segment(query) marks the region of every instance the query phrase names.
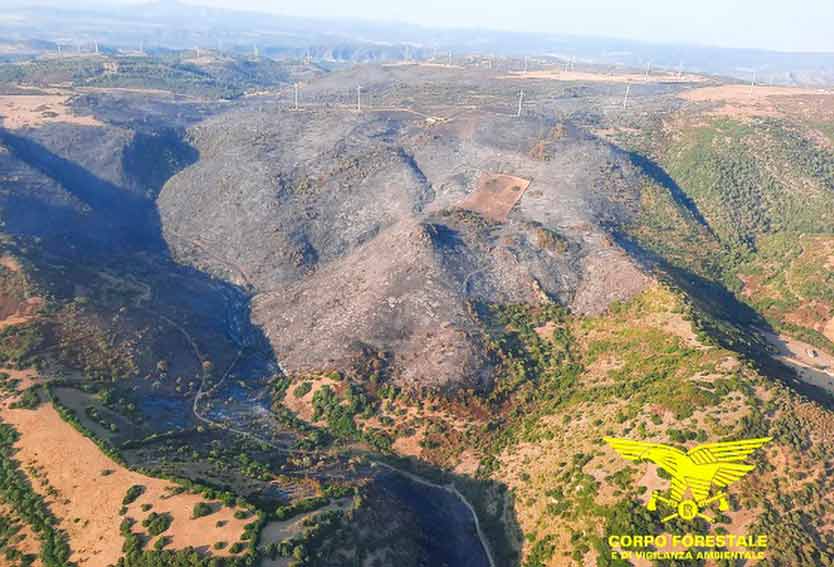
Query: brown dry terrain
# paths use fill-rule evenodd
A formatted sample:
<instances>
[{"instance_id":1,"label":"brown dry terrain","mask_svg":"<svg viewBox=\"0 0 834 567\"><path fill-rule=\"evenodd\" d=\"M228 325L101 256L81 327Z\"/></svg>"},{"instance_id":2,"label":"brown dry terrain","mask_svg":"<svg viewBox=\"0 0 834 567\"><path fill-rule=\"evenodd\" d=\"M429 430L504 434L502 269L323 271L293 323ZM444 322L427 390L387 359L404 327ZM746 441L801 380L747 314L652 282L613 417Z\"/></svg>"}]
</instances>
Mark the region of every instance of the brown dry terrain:
<instances>
[{"instance_id":1,"label":"brown dry terrain","mask_svg":"<svg viewBox=\"0 0 834 567\"><path fill-rule=\"evenodd\" d=\"M125 493L134 485L145 486L145 492L129 506L126 516L137 521L133 531L142 530L141 522L150 512L170 513L173 518L172 526L162 535L171 538L168 548L179 549L190 546L207 551L216 541L237 542L243 532L243 526L251 520L234 519L234 509L222 507L212 514L191 520L194 505L205 500L198 494L171 494L176 487L171 482L150 477L128 470L102 453L96 445L63 420L51 405L43 404L36 409L10 409L7 404L0 413L0 417L19 432L16 457L28 474L38 470L38 477L31 476L33 487L45 497L51 510L60 520L59 525L68 535L73 561L85 567L105 567L116 562L122 554L122 537L118 529L123 518L119 513ZM152 504L148 512L141 511L142 504Z\"/></svg>"},{"instance_id":2,"label":"brown dry terrain","mask_svg":"<svg viewBox=\"0 0 834 567\"><path fill-rule=\"evenodd\" d=\"M424 445L430 436L430 432L440 427L444 435L464 435L469 424L466 420L436 406L436 400L414 405L415 400L397 399L379 410L379 414L369 417L356 417L357 427L365 432L375 431L384 433L393 439L391 450L398 455L430 459L430 455L425 454ZM325 375L306 375L294 379L283 399L283 405L306 423L320 427L327 427L325 419L313 420L313 396L325 386L332 388L336 395L343 398L348 387L347 381L339 381ZM470 451L460 456L462 470L476 471L479 461L477 455ZM300 397L295 396L294 390L303 383L310 383L310 390ZM343 399L342 405L348 403Z\"/></svg>"},{"instance_id":3,"label":"brown dry terrain","mask_svg":"<svg viewBox=\"0 0 834 567\"><path fill-rule=\"evenodd\" d=\"M813 89L793 87L783 87L756 85L724 85L699 88L683 92L679 96L687 101L702 103L709 102L722 104L710 114L739 117L768 116L774 117L787 115L790 106L814 103L821 104L834 102L834 94L820 89ZM785 102L789 103L787 108Z\"/></svg>"},{"instance_id":4,"label":"brown dry terrain","mask_svg":"<svg viewBox=\"0 0 834 567\"><path fill-rule=\"evenodd\" d=\"M10 380L17 381L15 390L22 391L28 388L37 382L37 375L35 371L31 369L26 369L22 370L9 368L0 368L0 374L7 374Z\"/></svg>"},{"instance_id":5,"label":"brown dry terrain","mask_svg":"<svg viewBox=\"0 0 834 567\"><path fill-rule=\"evenodd\" d=\"M554 322L550 321L539 327L535 328L535 332L544 340L552 341L553 332L557 329L557 325Z\"/></svg>"},{"instance_id":6,"label":"brown dry terrain","mask_svg":"<svg viewBox=\"0 0 834 567\"><path fill-rule=\"evenodd\" d=\"M6 298L0 297L0 313L6 312L6 316L0 322L0 330L11 326L24 324L31 321L44 304L43 299L38 297L32 297L20 303L6 301Z\"/></svg>"},{"instance_id":7,"label":"brown dry terrain","mask_svg":"<svg viewBox=\"0 0 834 567\"><path fill-rule=\"evenodd\" d=\"M834 342L834 317L826 322L822 330L822 334L831 341Z\"/></svg>"},{"instance_id":8,"label":"brown dry terrain","mask_svg":"<svg viewBox=\"0 0 834 567\"><path fill-rule=\"evenodd\" d=\"M411 66L433 68L460 69L463 69L463 67L459 65L445 63L431 62L396 62L394 63L388 63L381 65L384 67L394 67Z\"/></svg>"},{"instance_id":9,"label":"brown dry terrain","mask_svg":"<svg viewBox=\"0 0 834 567\"><path fill-rule=\"evenodd\" d=\"M622 419L617 416L628 413L628 403L620 399L602 403L583 401L556 414L543 416L535 428L542 434L504 451L500 456L501 468L498 475L514 492L519 523L525 533L535 533L539 539L550 535L556 551L546 565L554 567L574 563L566 559L572 548L570 533L587 528L573 523L576 518L553 511L564 505L577 506L584 498L598 506L611 506L622 498L622 490L614 479L625 468L632 468L627 485L647 488L640 498L644 504L652 489L668 490L668 481L658 476L654 466L645 464L626 465L619 456L599 444L599 436L620 430ZM691 323L682 319L669 302L669 296L655 287L648 290L641 297L644 313L623 319L627 324L612 324L611 316L599 317L594 324L580 323L574 330L583 348L632 336L635 344L643 344L652 336L681 348L692 349L691 359L699 364L677 370L682 383L701 384L730 376L737 372L738 360L726 351L698 343ZM712 435L732 428L750 412L742 397L734 393L723 398L719 405L703 408L701 413L681 419L660 405L644 407L639 414L645 439L668 443L667 436L671 428L703 429ZM600 363L586 367L580 382L592 392L616 383L640 355L624 349L617 361L611 352L598 359ZM742 533L757 514L749 509L728 514L730 522L725 526L730 533ZM577 455L587 455L593 457L572 474L568 474ZM743 494L746 480L731 488L732 494ZM604 533L604 526L598 522L591 530ZM692 371L700 367L709 371L711 375ZM529 554L532 547L525 545L525 554ZM594 553L584 557L586 565Z\"/></svg>"},{"instance_id":10,"label":"brown dry terrain","mask_svg":"<svg viewBox=\"0 0 834 567\"><path fill-rule=\"evenodd\" d=\"M0 96L0 118L3 127L12 130L42 126L54 122L68 123L80 126L102 126L100 122L92 116L82 116L74 115L67 104L71 96L63 94L30 94L25 95L10 95Z\"/></svg>"},{"instance_id":11,"label":"brown dry terrain","mask_svg":"<svg viewBox=\"0 0 834 567\"><path fill-rule=\"evenodd\" d=\"M425 437L424 430L420 429L413 436L406 436L398 437L392 444L392 450L398 455L408 457L420 458L423 451L421 444Z\"/></svg>"},{"instance_id":12,"label":"brown dry terrain","mask_svg":"<svg viewBox=\"0 0 834 567\"><path fill-rule=\"evenodd\" d=\"M578 82L615 82L638 83L682 83L707 82L707 78L700 75L687 74L659 73L655 72L647 74L643 73L598 73L579 71L541 70L542 71L512 72L501 79L541 79Z\"/></svg>"},{"instance_id":13,"label":"brown dry terrain","mask_svg":"<svg viewBox=\"0 0 834 567\"><path fill-rule=\"evenodd\" d=\"M44 302L43 298L37 297L30 297L23 299L20 293L0 293L0 331L8 327L27 323L34 319L37 314L44 306ZM2 255L0 258L0 266L6 271L18 276L22 270L21 265L18 259L10 255Z\"/></svg>"},{"instance_id":14,"label":"brown dry terrain","mask_svg":"<svg viewBox=\"0 0 834 567\"><path fill-rule=\"evenodd\" d=\"M505 174L483 173L478 180L476 189L471 193L460 203L459 207L476 212L489 219L499 222L505 222L511 210L521 199L524 193L530 184L530 180Z\"/></svg>"}]
</instances>

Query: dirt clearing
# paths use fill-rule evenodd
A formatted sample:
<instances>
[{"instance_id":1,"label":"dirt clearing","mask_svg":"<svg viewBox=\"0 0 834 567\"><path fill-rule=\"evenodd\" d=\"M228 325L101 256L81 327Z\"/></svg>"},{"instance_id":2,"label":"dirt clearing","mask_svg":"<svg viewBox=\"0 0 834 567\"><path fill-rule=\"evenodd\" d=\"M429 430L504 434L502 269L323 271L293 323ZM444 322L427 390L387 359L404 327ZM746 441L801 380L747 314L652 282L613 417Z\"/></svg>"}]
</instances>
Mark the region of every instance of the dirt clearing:
<instances>
[{"instance_id":1,"label":"dirt clearing","mask_svg":"<svg viewBox=\"0 0 834 567\"><path fill-rule=\"evenodd\" d=\"M553 333L556 331L557 327L556 323L552 321L548 321L548 322L541 326L534 329L535 333L541 338L549 342L553 342Z\"/></svg>"},{"instance_id":2,"label":"dirt clearing","mask_svg":"<svg viewBox=\"0 0 834 567\"><path fill-rule=\"evenodd\" d=\"M128 506L127 516L135 520L134 532L144 531L140 524L151 513L169 513L173 520L169 529L161 535L171 539L166 549L180 549L190 546L207 551L216 541L237 542L242 534L244 525L253 519L241 520L234 518L235 509L213 505L215 512L197 519L191 519L194 504L205 501L202 496L188 493L174 494L175 485L171 482L146 476L129 470L110 459L91 441L63 420L51 404L43 404L34 410L2 408L0 417L19 432L16 458L28 474L38 470L38 478L30 478L33 486L46 500L52 512L60 519L59 527L68 534L72 560L85 567L103 567L116 563L120 556L123 539L119 531L123 517L119 512L128 489L135 484L144 487L144 492ZM151 504L151 509L143 511L141 506ZM217 553L228 554L225 550Z\"/></svg>"},{"instance_id":3,"label":"dirt clearing","mask_svg":"<svg viewBox=\"0 0 834 567\"><path fill-rule=\"evenodd\" d=\"M510 212L515 205L520 200L530 184L530 180L505 174L484 173L479 178L476 189L471 193L460 203L460 207L477 213L489 219L499 222L505 222Z\"/></svg>"},{"instance_id":4,"label":"dirt clearing","mask_svg":"<svg viewBox=\"0 0 834 567\"><path fill-rule=\"evenodd\" d=\"M38 127L50 123L59 122L85 126L98 126L103 125L92 116L79 116L72 114L72 109L66 104L70 97L68 95L42 94L36 95L12 95L0 96L0 123L4 128L12 130L30 127Z\"/></svg>"}]
</instances>

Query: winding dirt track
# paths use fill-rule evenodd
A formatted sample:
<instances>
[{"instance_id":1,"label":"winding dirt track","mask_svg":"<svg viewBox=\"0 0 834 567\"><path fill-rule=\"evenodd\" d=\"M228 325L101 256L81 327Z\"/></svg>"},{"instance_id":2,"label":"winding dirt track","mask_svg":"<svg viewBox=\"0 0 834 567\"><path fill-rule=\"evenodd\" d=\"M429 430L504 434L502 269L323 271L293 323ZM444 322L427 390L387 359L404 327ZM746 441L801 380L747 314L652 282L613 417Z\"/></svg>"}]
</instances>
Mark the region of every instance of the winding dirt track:
<instances>
[{"instance_id":1,"label":"winding dirt track","mask_svg":"<svg viewBox=\"0 0 834 567\"><path fill-rule=\"evenodd\" d=\"M208 389L205 388L206 384L205 376L201 379L200 386L192 405L192 412L198 420L211 426L240 435L259 443L283 454L316 454L320 452L295 449L287 449L257 435L214 420L200 412L200 402L204 397L209 396L223 384L239 361L244 351L239 351L237 357L228 367L219 381ZM372 465L382 467L404 476L412 481L432 488L444 490L452 494L464 504L472 516L478 537L487 557L490 567L496 567L492 551L486 536L483 531L475 508L453 484L447 485L439 485L408 471L403 470L386 463L380 461L370 460ZM197 359L202 362L203 356L193 338L185 329L167 317L161 316L167 323L183 334L191 346ZM249 281L244 272L238 267L239 272L247 283ZM484 269L470 273L465 280L464 285L468 283L469 277ZM279 362L278 367L282 373L286 374Z\"/></svg>"},{"instance_id":2,"label":"winding dirt track","mask_svg":"<svg viewBox=\"0 0 834 567\"><path fill-rule=\"evenodd\" d=\"M440 485L427 480L415 474L398 468L386 463L378 461L371 461L374 465L381 466L408 478L414 482L434 488L444 490L454 495L465 505L472 515L478 536L483 547L491 567L496 567L496 565L491 548L485 535L482 530L477 514L473 506L457 488L453 484L445 485Z\"/></svg>"}]
</instances>

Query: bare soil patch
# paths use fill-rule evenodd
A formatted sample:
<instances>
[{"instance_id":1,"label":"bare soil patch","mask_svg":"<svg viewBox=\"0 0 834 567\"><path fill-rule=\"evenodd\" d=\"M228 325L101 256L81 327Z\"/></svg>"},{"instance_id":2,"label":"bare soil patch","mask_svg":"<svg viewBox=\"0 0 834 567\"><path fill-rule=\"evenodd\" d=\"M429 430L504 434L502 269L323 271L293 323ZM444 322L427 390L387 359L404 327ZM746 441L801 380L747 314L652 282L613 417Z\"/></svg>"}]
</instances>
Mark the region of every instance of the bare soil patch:
<instances>
[{"instance_id":1,"label":"bare soil patch","mask_svg":"<svg viewBox=\"0 0 834 567\"><path fill-rule=\"evenodd\" d=\"M416 430L415 434L410 436L402 436L397 438L392 444L392 450L397 454L401 456L410 456L418 458L422 455L422 448L421 443L425 437L425 430L422 428Z\"/></svg>"},{"instance_id":2,"label":"bare soil patch","mask_svg":"<svg viewBox=\"0 0 834 567\"><path fill-rule=\"evenodd\" d=\"M512 72L508 75L499 78L506 79L538 79L579 82L662 83L681 83L706 82L708 78L698 75L691 74L663 73L654 72L647 75L643 73L597 73L581 71L564 71L556 69L552 70L546 70L522 72Z\"/></svg>"},{"instance_id":3,"label":"bare soil patch","mask_svg":"<svg viewBox=\"0 0 834 567\"><path fill-rule=\"evenodd\" d=\"M70 97L64 94L58 95L54 94L40 95L10 95L0 96L0 119L3 127L12 130L30 127L37 127L56 122L69 123L84 126L98 126L102 125L98 120L91 116L75 116L67 103Z\"/></svg>"},{"instance_id":4,"label":"bare soil patch","mask_svg":"<svg viewBox=\"0 0 834 567\"><path fill-rule=\"evenodd\" d=\"M610 375L611 372L623 368L624 362L619 357L612 353L607 353L599 357L586 367L586 371L580 378L583 384L592 384L596 386L609 385L615 384Z\"/></svg>"},{"instance_id":5,"label":"bare soil patch","mask_svg":"<svg viewBox=\"0 0 834 567\"><path fill-rule=\"evenodd\" d=\"M538 336L544 340L552 342L553 340L553 334L557 327L556 323L552 321L549 321L542 326L535 328L534 330Z\"/></svg>"},{"instance_id":6,"label":"bare soil patch","mask_svg":"<svg viewBox=\"0 0 834 567\"><path fill-rule=\"evenodd\" d=\"M827 303L816 300L812 300L801 303L799 307L792 311L786 313L783 319L787 322L795 325L814 329L821 332L832 313L831 307Z\"/></svg>"},{"instance_id":7,"label":"bare soil patch","mask_svg":"<svg viewBox=\"0 0 834 567\"><path fill-rule=\"evenodd\" d=\"M673 314L670 316L666 316L659 326L665 331L682 339L687 346L693 348L705 348L698 339L691 322L686 320L679 314Z\"/></svg>"},{"instance_id":8,"label":"bare soil patch","mask_svg":"<svg viewBox=\"0 0 834 567\"><path fill-rule=\"evenodd\" d=\"M32 479L34 488L44 496L51 510L59 519L60 528L68 534L72 560L86 567L105 567L116 562L121 555L122 537L118 529L123 518L119 513L125 494L132 485L145 486L145 492L128 507L127 516L137 521L133 531L142 530L141 523L150 512L171 513L173 524L163 535L171 538L170 550L192 546L207 552L215 541L237 542L243 532L243 525L251 520L234 519L234 509L222 508L207 516L191 520L194 505L205 500L200 495L184 493L171 495L176 486L167 481L146 476L129 470L109 458L91 441L63 420L51 405L43 404L34 410L3 408L0 416L20 433L16 457L26 471L37 470L41 480ZM140 509L143 504L152 504L151 510L145 512ZM57 495L49 495L48 489L56 491ZM218 527L218 521L226 522Z\"/></svg>"},{"instance_id":9,"label":"bare soil patch","mask_svg":"<svg viewBox=\"0 0 834 567\"><path fill-rule=\"evenodd\" d=\"M685 100L692 102L716 102L724 104L710 113L714 114L739 117L764 116L781 116L788 110L788 106L792 106L809 97L819 97L832 98L834 95L821 90L792 87L737 85L724 85L720 86L705 87L684 92L678 95Z\"/></svg>"},{"instance_id":10,"label":"bare soil patch","mask_svg":"<svg viewBox=\"0 0 834 567\"><path fill-rule=\"evenodd\" d=\"M460 203L460 207L478 213L487 218L499 222L505 222L511 210L521 198L531 183L528 179L503 174L485 173L479 177L476 189L471 193Z\"/></svg>"},{"instance_id":11,"label":"bare soil patch","mask_svg":"<svg viewBox=\"0 0 834 567\"><path fill-rule=\"evenodd\" d=\"M481 460L474 451L467 449L461 453L458 465L453 469L455 473L461 475L474 476L477 472L481 462Z\"/></svg>"},{"instance_id":12,"label":"bare soil patch","mask_svg":"<svg viewBox=\"0 0 834 567\"><path fill-rule=\"evenodd\" d=\"M44 303L43 299L38 297L34 297L27 299L22 302L10 302L7 297L0 297L0 316L7 314L4 318L0 320L0 330L16 325L24 324L34 319Z\"/></svg>"},{"instance_id":13,"label":"bare soil patch","mask_svg":"<svg viewBox=\"0 0 834 567\"><path fill-rule=\"evenodd\" d=\"M734 357L729 356L721 359L716 368L720 371L727 373L731 372L739 368L741 364L738 359Z\"/></svg>"}]
</instances>

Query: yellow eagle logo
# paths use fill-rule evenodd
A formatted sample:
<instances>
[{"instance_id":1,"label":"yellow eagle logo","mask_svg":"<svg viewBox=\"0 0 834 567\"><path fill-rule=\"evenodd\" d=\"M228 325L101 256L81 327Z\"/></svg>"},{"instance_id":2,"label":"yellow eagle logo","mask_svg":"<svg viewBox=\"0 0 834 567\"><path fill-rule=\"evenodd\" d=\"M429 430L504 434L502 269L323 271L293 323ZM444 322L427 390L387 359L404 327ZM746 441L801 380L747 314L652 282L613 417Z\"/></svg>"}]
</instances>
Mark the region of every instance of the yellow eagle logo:
<instances>
[{"instance_id":1,"label":"yellow eagle logo","mask_svg":"<svg viewBox=\"0 0 834 567\"><path fill-rule=\"evenodd\" d=\"M620 438L605 437L604 441L628 461L650 460L672 476L669 498L659 495L659 491L653 491L646 507L652 511L656 510L658 500L676 511L662 518L662 522L667 522L677 517L688 520L700 517L712 523L713 518L702 512L706 507L717 501L722 512L730 509L726 494L722 491L710 496L712 486L722 489L737 481L756 467L743 463L744 459L773 438L771 437L699 445L685 452L670 446L656 443L636 441Z\"/></svg>"}]
</instances>

